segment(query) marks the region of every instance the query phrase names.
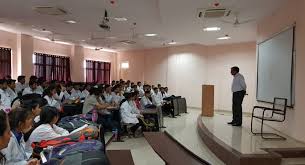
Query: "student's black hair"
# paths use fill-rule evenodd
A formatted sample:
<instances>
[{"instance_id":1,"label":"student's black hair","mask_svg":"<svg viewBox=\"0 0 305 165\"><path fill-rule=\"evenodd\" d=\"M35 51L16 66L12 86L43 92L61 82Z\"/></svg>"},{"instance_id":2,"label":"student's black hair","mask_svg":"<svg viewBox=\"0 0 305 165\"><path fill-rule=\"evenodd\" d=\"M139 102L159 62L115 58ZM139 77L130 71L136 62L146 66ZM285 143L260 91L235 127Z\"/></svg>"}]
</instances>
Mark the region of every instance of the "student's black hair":
<instances>
[{"instance_id":1,"label":"student's black hair","mask_svg":"<svg viewBox=\"0 0 305 165\"><path fill-rule=\"evenodd\" d=\"M140 81L136 83L138 84L137 85L141 83Z\"/></svg>"},{"instance_id":2,"label":"student's black hair","mask_svg":"<svg viewBox=\"0 0 305 165\"><path fill-rule=\"evenodd\" d=\"M38 124L38 125L45 124L50 124L54 118L54 117L58 117L59 115L59 111L54 107L48 106L44 106L46 107L43 107L41 112L40 115L40 120Z\"/></svg>"},{"instance_id":3,"label":"student's black hair","mask_svg":"<svg viewBox=\"0 0 305 165\"><path fill-rule=\"evenodd\" d=\"M7 121L8 120L7 115L3 110L0 110L0 136L3 136L8 126Z\"/></svg>"},{"instance_id":4,"label":"student's black hair","mask_svg":"<svg viewBox=\"0 0 305 165\"><path fill-rule=\"evenodd\" d=\"M105 89L111 87L111 85L107 84L104 86Z\"/></svg>"},{"instance_id":5,"label":"student's black hair","mask_svg":"<svg viewBox=\"0 0 305 165\"><path fill-rule=\"evenodd\" d=\"M135 91L131 93L132 97L136 96L140 93L137 91Z\"/></svg>"},{"instance_id":6,"label":"student's black hair","mask_svg":"<svg viewBox=\"0 0 305 165\"><path fill-rule=\"evenodd\" d=\"M30 81L29 82L29 86L31 86L35 84L37 84L37 80L32 80Z\"/></svg>"},{"instance_id":7,"label":"student's black hair","mask_svg":"<svg viewBox=\"0 0 305 165\"><path fill-rule=\"evenodd\" d=\"M11 130L16 130L19 126L20 123L25 123L26 119L28 119L28 117L32 116L32 112L31 110L26 108L19 107L13 110L8 114L10 127L11 127Z\"/></svg>"},{"instance_id":8,"label":"student's black hair","mask_svg":"<svg viewBox=\"0 0 305 165\"><path fill-rule=\"evenodd\" d=\"M32 77L31 75L29 81L37 81L38 77L37 79L37 76L32 75Z\"/></svg>"},{"instance_id":9,"label":"student's black hair","mask_svg":"<svg viewBox=\"0 0 305 165\"><path fill-rule=\"evenodd\" d=\"M35 98L22 102L24 103L21 105L21 106L27 109L31 109L32 110L36 108L37 106L42 107L47 105L48 104L46 99L39 97Z\"/></svg>"},{"instance_id":10,"label":"student's black hair","mask_svg":"<svg viewBox=\"0 0 305 165\"><path fill-rule=\"evenodd\" d=\"M20 75L20 77L19 75L17 79L18 81L19 82L24 79L25 79L25 76L24 75Z\"/></svg>"},{"instance_id":11,"label":"student's black hair","mask_svg":"<svg viewBox=\"0 0 305 165\"><path fill-rule=\"evenodd\" d=\"M158 87L154 87L153 90L158 90L159 88Z\"/></svg>"},{"instance_id":12,"label":"student's black hair","mask_svg":"<svg viewBox=\"0 0 305 165\"><path fill-rule=\"evenodd\" d=\"M124 96L126 100L128 100L133 97L132 93L125 93Z\"/></svg>"},{"instance_id":13,"label":"student's black hair","mask_svg":"<svg viewBox=\"0 0 305 165\"><path fill-rule=\"evenodd\" d=\"M44 94L45 95L50 96L51 92L55 89L56 89L56 86L57 85L53 84L51 85L47 88L45 89Z\"/></svg>"},{"instance_id":14,"label":"student's black hair","mask_svg":"<svg viewBox=\"0 0 305 165\"><path fill-rule=\"evenodd\" d=\"M239 68L239 67L235 66L231 68L233 70L237 72L238 74L240 69Z\"/></svg>"},{"instance_id":15,"label":"student's black hair","mask_svg":"<svg viewBox=\"0 0 305 165\"><path fill-rule=\"evenodd\" d=\"M89 94L92 95L98 96L102 91L102 87L97 87L96 86L92 87L89 91Z\"/></svg>"},{"instance_id":16,"label":"student's black hair","mask_svg":"<svg viewBox=\"0 0 305 165\"><path fill-rule=\"evenodd\" d=\"M145 94L150 94L150 92L151 91L147 90L146 89Z\"/></svg>"}]
</instances>

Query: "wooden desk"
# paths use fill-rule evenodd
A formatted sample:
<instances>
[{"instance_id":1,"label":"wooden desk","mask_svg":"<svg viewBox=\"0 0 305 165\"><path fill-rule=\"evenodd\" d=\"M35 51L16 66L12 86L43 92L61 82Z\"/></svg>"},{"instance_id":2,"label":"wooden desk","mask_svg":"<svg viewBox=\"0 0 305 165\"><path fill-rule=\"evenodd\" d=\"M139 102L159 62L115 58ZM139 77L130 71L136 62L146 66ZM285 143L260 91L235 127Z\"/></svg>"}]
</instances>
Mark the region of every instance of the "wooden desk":
<instances>
[{"instance_id":1,"label":"wooden desk","mask_svg":"<svg viewBox=\"0 0 305 165\"><path fill-rule=\"evenodd\" d=\"M155 121L155 125L156 131L160 131L159 124L158 110L156 108L154 109L148 109L140 110L142 115L145 117L143 118L146 118L153 117L156 122Z\"/></svg>"}]
</instances>

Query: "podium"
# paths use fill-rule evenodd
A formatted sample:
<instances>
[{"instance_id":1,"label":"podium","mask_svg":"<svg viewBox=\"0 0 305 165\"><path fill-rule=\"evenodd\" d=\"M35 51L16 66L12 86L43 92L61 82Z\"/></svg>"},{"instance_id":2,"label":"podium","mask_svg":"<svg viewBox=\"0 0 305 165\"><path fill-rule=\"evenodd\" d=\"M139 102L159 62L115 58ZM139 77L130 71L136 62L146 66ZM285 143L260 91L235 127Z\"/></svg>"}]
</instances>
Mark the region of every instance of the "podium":
<instances>
[{"instance_id":1,"label":"podium","mask_svg":"<svg viewBox=\"0 0 305 165\"><path fill-rule=\"evenodd\" d=\"M202 85L202 116L209 117L213 117L214 115L214 85Z\"/></svg>"}]
</instances>

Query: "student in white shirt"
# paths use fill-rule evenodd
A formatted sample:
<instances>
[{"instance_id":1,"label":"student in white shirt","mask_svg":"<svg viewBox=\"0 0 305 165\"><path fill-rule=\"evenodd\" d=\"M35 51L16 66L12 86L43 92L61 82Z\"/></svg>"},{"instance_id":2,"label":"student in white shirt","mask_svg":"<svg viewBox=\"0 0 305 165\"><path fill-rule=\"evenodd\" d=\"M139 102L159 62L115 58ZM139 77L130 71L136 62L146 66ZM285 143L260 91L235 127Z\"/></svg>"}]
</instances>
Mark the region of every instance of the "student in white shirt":
<instances>
[{"instance_id":1,"label":"student in white shirt","mask_svg":"<svg viewBox=\"0 0 305 165\"><path fill-rule=\"evenodd\" d=\"M138 91L133 92L132 93L131 92L132 98L129 102L129 104L132 108L132 113L135 114L141 114L141 112L138 108L136 104L136 102L135 102L139 95Z\"/></svg>"},{"instance_id":2,"label":"student in white shirt","mask_svg":"<svg viewBox=\"0 0 305 165\"><path fill-rule=\"evenodd\" d=\"M8 80L7 81L7 86L8 84L7 93L9 94L11 101L11 102L16 98L18 97L17 93L15 91L16 85L15 84L15 80L10 79Z\"/></svg>"},{"instance_id":3,"label":"student in white shirt","mask_svg":"<svg viewBox=\"0 0 305 165\"><path fill-rule=\"evenodd\" d=\"M30 94L34 93L42 95L44 93L41 93L41 91L37 89L37 82L34 80L33 80L29 82L29 87L26 87L23 91L22 95Z\"/></svg>"},{"instance_id":4,"label":"student in white shirt","mask_svg":"<svg viewBox=\"0 0 305 165\"><path fill-rule=\"evenodd\" d=\"M10 127L9 122L7 115L4 111L0 110L0 163L1 165L5 165L6 164L5 160L5 156L1 151L2 149L7 148L11 137Z\"/></svg>"},{"instance_id":5,"label":"student in white shirt","mask_svg":"<svg viewBox=\"0 0 305 165\"><path fill-rule=\"evenodd\" d=\"M26 88L25 79L26 77L22 75L20 76L18 76L17 80L18 82L16 84L16 92L17 94L22 93L25 88Z\"/></svg>"},{"instance_id":6,"label":"student in white shirt","mask_svg":"<svg viewBox=\"0 0 305 165\"><path fill-rule=\"evenodd\" d=\"M55 99L60 103L64 101L63 99L64 97L65 87L60 84L59 84L57 85L56 86L56 92L54 96L53 95L54 99Z\"/></svg>"},{"instance_id":7,"label":"student in white shirt","mask_svg":"<svg viewBox=\"0 0 305 165\"><path fill-rule=\"evenodd\" d=\"M58 110L62 109L61 108L61 105L60 104L54 97L56 93L56 90L55 85L53 85L49 86L46 90L45 88L45 94L44 99L46 99L48 103L48 106L54 107Z\"/></svg>"},{"instance_id":8,"label":"student in white shirt","mask_svg":"<svg viewBox=\"0 0 305 165\"><path fill-rule=\"evenodd\" d=\"M149 100L150 95L150 91L146 91L144 96L141 98L140 102L142 109L148 108L152 106L153 105L150 99Z\"/></svg>"},{"instance_id":9,"label":"student in white shirt","mask_svg":"<svg viewBox=\"0 0 305 165\"><path fill-rule=\"evenodd\" d=\"M0 81L0 88L1 104L2 108L7 109L11 109L11 99L9 94L7 90L8 86L7 85L7 81L3 79L1 80Z\"/></svg>"},{"instance_id":10,"label":"student in white shirt","mask_svg":"<svg viewBox=\"0 0 305 165\"><path fill-rule=\"evenodd\" d=\"M78 98L73 97L72 95L72 91L73 87L71 83L68 83L66 86L66 90L64 92L64 99L67 100L72 100L73 101L77 99Z\"/></svg>"},{"instance_id":11,"label":"student in white shirt","mask_svg":"<svg viewBox=\"0 0 305 165\"><path fill-rule=\"evenodd\" d=\"M20 108L14 110L9 113L9 122L11 129L11 136L10 141L7 147L7 148L1 150L1 154L5 155L6 161L5 165L24 165L29 164L34 165L39 164L39 161L35 159L29 159L32 153L30 152L26 152L25 146L25 142L23 136L23 134L27 132L32 128L33 120L32 116L32 112L28 110Z\"/></svg>"},{"instance_id":12,"label":"student in white shirt","mask_svg":"<svg viewBox=\"0 0 305 165\"><path fill-rule=\"evenodd\" d=\"M131 83L127 81L125 85L125 91L126 93L130 93L132 89L130 84Z\"/></svg>"},{"instance_id":13,"label":"student in white shirt","mask_svg":"<svg viewBox=\"0 0 305 165\"><path fill-rule=\"evenodd\" d=\"M112 104L117 105L115 106L119 106L122 100L125 98L122 93L120 85L117 85L113 87L112 90L113 91L112 94L112 101L111 99Z\"/></svg>"},{"instance_id":14,"label":"student in white shirt","mask_svg":"<svg viewBox=\"0 0 305 165\"><path fill-rule=\"evenodd\" d=\"M143 118L143 115L139 114L137 114L133 113L133 108L129 103L133 98L131 93L127 93L126 96L126 101L121 105L120 110L122 122L128 124L133 124L133 125L130 129L133 134L135 135L141 131L141 126L143 126L143 124L139 121L142 121L137 119L139 118Z\"/></svg>"},{"instance_id":15,"label":"student in white shirt","mask_svg":"<svg viewBox=\"0 0 305 165\"><path fill-rule=\"evenodd\" d=\"M82 93L80 90L80 85L79 84L75 84L73 89L71 91L71 96L74 98L78 99L82 99L83 98Z\"/></svg>"},{"instance_id":16,"label":"student in white shirt","mask_svg":"<svg viewBox=\"0 0 305 165\"><path fill-rule=\"evenodd\" d=\"M166 87L164 88L165 96L166 97L171 97L171 96L168 92L168 87Z\"/></svg>"},{"instance_id":17,"label":"student in white shirt","mask_svg":"<svg viewBox=\"0 0 305 165\"><path fill-rule=\"evenodd\" d=\"M84 90L82 92L82 97L85 98L88 96L89 96L90 93L89 92L91 88L92 87L88 84L86 84Z\"/></svg>"},{"instance_id":18,"label":"student in white shirt","mask_svg":"<svg viewBox=\"0 0 305 165\"><path fill-rule=\"evenodd\" d=\"M106 103L111 104L112 104L112 96L113 98L112 93L111 89L112 91L112 89L110 85L106 85L105 87L105 91L103 95ZM117 85L113 86L116 87L116 86Z\"/></svg>"},{"instance_id":19,"label":"student in white shirt","mask_svg":"<svg viewBox=\"0 0 305 165\"><path fill-rule=\"evenodd\" d=\"M50 140L58 137L65 136L69 135L69 132L66 130L57 126L56 125L59 119L59 113L57 109L53 107L48 106L44 106L40 114L40 118L39 125L37 128L36 127L29 138L29 139L27 142L27 150L31 150L31 149L30 145L34 142L40 142L43 140Z\"/></svg>"},{"instance_id":20,"label":"student in white shirt","mask_svg":"<svg viewBox=\"0 0 305 165\"><path fill-rule=\"evenodd\" d=\"M241 126L242 124L242 105L244 97L245 96L247 87L243 75L239 73L239 68L236 66L231 68L231 73L234 78L232 83L232 87L233 99L233 118L232 122L227 123L230 124L233 126Z\"/></svg>"}]
</instances>

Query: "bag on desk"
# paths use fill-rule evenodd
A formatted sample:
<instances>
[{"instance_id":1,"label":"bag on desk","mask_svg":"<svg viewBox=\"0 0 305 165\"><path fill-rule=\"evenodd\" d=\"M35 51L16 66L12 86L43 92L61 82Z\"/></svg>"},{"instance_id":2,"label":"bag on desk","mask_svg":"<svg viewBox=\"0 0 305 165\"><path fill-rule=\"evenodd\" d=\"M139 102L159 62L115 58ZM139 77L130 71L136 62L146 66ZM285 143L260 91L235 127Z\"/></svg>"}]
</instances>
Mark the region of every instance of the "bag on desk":
<instances>
[{"instance_id":1,"label":"bag on desk","mask_svg":"<svg viewBox=\"0 0 305 165\"><path fill-rule=\"evenodd\" d=\"M73 164L73 165L77 164L81 165L88 164L108 164L108 162L104 152L103 151L104 146L101 142L94 140L84 140L84 141L73 143L75 144L64 144L57 146L44 149L41 153L41 157L43 164L54 165L65 164L69 165Z\"/></svg>"},{"instance_id":2,"label":"bag on desk","mask_svg":"<svg viewBox=\"0 0 305 165\"><path fill-rule=\"evenodd\" d=\"M86 119L87 118L80 116L82 115L77 115L75 116L67 116L61 119L59 123L57 125L60 127L65 129L70 132L74 131L74 130L79 128L85 125L86 124L98 127L99 125Z\"/></svg>"}]
</instances>

